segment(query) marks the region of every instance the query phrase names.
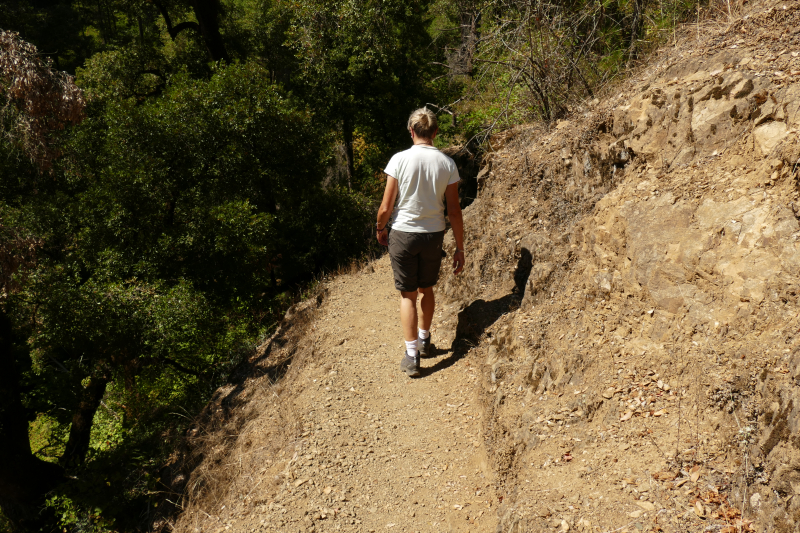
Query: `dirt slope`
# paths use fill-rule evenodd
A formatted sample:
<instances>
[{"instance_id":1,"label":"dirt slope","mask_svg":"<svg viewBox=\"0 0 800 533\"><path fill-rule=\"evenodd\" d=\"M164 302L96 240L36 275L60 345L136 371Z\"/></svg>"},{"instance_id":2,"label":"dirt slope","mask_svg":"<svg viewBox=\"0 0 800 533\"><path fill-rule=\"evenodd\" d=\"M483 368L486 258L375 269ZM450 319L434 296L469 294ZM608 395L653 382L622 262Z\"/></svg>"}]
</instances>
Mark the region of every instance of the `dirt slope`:
<instances>
[{"instance_id":1,"label":"dirt slope","mask_svg":"<svg viewBox=\"0 0 800 533\"><path fill-rule=\"evenodd\" d=\"M796 402L800 369L798 174L800 107L800 5L796 2L751 2L730 21L707 22L691 31L612 95L586 105L552 128L522 127L492 140L496 150L478 177L479 197L465 212L468 267L460 277L444 276L434 334L439 351L421 380L409 381L397 369L401 348L397 301L385 257L359 272L326 281L317 297L292 310L277 334L256 355L242 380L219 391L189 438L194 452L186 508L175 527L182 531L569 531L796 531L800 526L800 403Z\"/></svg>"},{"instance_id":2,"label":"dirt slope","mask_svg":"<svg viewBox=\"0 0 800 533\"><path fill-rule=\"evenodd\" d=\"M799 351L797 174L800 95L800 9L797 3L758 2L733 24L705 25L697 38L664 53L612 97L590 105L550 131L524 127L508 135L481 178L484 185L479 200L467 210L468 243L472 267L462 279L445 283L444 292L458 305L458 336L475 339L484 364L487 447L497 474L497 492L508 495L499 511L502 531L540 531L550 527L608 531L797 530L800 516L796 401ZM491 304L501 309L487 317Z\"/></svg>"}]
</instances>

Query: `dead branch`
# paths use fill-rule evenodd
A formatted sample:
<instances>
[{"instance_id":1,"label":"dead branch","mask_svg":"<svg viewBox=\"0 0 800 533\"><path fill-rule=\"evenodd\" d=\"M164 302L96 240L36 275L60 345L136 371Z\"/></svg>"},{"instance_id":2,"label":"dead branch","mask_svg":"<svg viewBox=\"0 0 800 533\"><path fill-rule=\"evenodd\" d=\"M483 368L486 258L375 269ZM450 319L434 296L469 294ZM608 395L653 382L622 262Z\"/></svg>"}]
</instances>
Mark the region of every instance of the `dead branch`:
<instances>
[{"instance_id":1,"label":"dead branch","mask_svg":"<svg viewBox=\"0 0 800 533\"><path fill-rule=\"evenodd\" d=\"M17 33L0 30L0 132L21 148L26 155L42 170L48 170L59 153L53 134L64 129L67 125L76 124L83 119L85 103L81 89L76 86L72 76L52 69L50 59L43 59L34 46L22 40Z\"/></svg>"}]
</instances>

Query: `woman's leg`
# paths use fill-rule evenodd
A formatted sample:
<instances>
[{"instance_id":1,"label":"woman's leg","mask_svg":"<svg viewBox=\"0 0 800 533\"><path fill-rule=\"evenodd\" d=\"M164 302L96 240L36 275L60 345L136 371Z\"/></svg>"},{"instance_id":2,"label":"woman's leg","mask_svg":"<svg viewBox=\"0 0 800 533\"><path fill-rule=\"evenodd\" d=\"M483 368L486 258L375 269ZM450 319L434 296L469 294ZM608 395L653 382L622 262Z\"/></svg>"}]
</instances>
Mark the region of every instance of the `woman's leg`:
<instances>
[{"instance_id":1,"label":"woman's leg","mask_svg":"<svg viewBox=\"0 0 800 533\"><path fill-rule=\"evenodd\" d=\"M418 291L408 292L400 291L401 298L400 315L404 339L409 342L417 339L417 324L418 320L416 304Z\"/></svg>"},{"instance_id":2,"label":"woman's leg","mask_svg":"<svg viewBox=\"0 0 800 533\"><path fill-rule=\"evenodd\" d=\"M427 288L421 288L417 290L421 294L420 305L421 315L419 321L419 329L429 331L431 327L435 309L435 304L434 287L429 287Z\"/></svg>"}]
</instances>

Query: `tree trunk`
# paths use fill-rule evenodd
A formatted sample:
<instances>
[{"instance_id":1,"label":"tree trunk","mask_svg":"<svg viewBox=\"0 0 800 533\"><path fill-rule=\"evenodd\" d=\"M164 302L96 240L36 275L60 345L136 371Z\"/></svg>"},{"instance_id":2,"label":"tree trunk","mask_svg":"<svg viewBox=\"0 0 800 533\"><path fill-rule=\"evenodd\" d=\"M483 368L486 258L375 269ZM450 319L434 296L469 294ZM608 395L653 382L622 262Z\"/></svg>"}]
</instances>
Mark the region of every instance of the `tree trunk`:
<instances>
[{"instance_id":1,"label":"tree trunk","mask_svg":"<svg viewBox=\"0 0 800 533\"><path fill-rule=\"evenodd\" d=\"M144 31L142 17L137 15L137 19L140 45L142 47L144 47Z\"/></svg>"},{"instance_id":2,"label":"tree trunk","mask_svg":"<svg viewBox=\"0 0 800 533\"><path fill-rule=\"evenodd\" d=\"M461 4L459 14L459 21L461 37L460 55L463 62L462 66L463 74L471 78L474 76L474 65L473 61L476 53L477 43L480 37L479 29L481 14L475 13L474 6Z\"/></svg>"},{"instance_id":3,"label":"tree trunk","mask_svg":"<svg viewBox=\"0 0 800 533\"><path fill-rule=\"evenodd\" d=\"M642 21L646 7L647 0L633 0L633 18L631 26L631 32L629 44L628 61L628 67L635 58L635 52L636 50L635 45L641 31Z\"/></svg>"},{"instance_id":4,"label":"tree trunk","mask_svg":"<svg viewBox=\"0 0 800 533\"><path fill-rule=\"evenodd\" d=\"M82 392L80 401L77 409L73 415L68 442L60 461L62 465L69 467L82 465L85 460L89 448L91 431L94 417L104 395L108 381L106 377L92 376Z\"/></svg>"},{"instance_id":5,"label":"tree trunk","mask_svg":"<svg viewBox=\"0 0 800 533\"><path fill-rule=\"evenodd\" d=\"M200 31L210 55L214 61L218 61L223 60L229 63L230 61L220 33L219 22L219 17L221 13L221 6L219 0L193 0L192 5L194 13L199 25Z\"/></svg>"},{"instance_id":6,"label":"tree trunk","mask_svg":"<svg viewBox=\"0 0 800 533\"><path fill-rule=\"evenodd\" d=\"M351 118L347 118L343 120L342 130L343 128L343 136L347 167L347 180L348 190L352 190L352 182L354 178L354 165L353 142L353 124Z\"/></svg>"},{"instance_id":7,"label":"tree trunk","mask_svg":"<svg viewBox=\"0 0 800 533\"><path fill-rule=\"evenodd\" d=\"M20 531L41 529L51 516L41 513L46 494L65 480L62 468L55 464L43 461L34 456L31 450L28 431L31 418L21 401L20 372L15 354L11 322L0 308L0 507L15 529Z\"/></svg>"}]
</instances>

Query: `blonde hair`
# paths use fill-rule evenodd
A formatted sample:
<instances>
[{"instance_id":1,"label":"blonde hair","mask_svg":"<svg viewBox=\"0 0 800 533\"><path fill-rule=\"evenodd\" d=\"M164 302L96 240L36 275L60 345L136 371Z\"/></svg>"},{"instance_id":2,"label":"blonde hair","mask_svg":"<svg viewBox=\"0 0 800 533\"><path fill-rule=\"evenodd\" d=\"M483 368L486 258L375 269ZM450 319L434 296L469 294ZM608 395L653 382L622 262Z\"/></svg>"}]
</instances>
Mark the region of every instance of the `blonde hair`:
<instances>
[{"instance_id":1,"label":"blonde hair","mask_svg":"<svg viewBox=\"0 0 800 533\"><path fill-rule=\"evenodd\" d=\"M429 140L438 129L438 123L436 115L426 107L414 110L411 114L408 120L408 129L413 131L417 136Z\"/></svg>"}]
</instances>

